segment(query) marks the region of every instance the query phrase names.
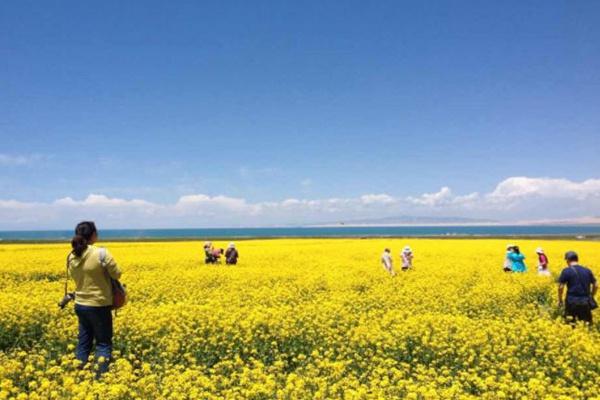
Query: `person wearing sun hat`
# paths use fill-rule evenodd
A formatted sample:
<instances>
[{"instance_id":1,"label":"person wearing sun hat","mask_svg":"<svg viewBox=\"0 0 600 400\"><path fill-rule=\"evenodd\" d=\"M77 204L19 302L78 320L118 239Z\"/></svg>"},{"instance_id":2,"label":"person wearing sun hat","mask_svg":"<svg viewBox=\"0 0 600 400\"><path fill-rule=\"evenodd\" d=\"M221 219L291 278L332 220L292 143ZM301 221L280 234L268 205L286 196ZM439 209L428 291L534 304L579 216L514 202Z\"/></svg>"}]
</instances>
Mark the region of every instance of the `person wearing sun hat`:
<instances>
[{"instance_id":1,"label":"person wearing sun hat","mask_svg":"<svg viewBox=\"0 0 600 400\"><path fill-rule=\"evenodd\" d=\"M409 246L405 246L401 254L402 262L402 270L405 271L412 269L412 261L414 256L413 255L412 250Z\"/></svg>"},{"instance_id":2,"label":"person wearing sun hat","mask_svg":"<svg viewBox=\"0 0 600 400\"><path fill-rule=\"evenodd\" d=\"M548 267L549 260L544 251L541 247L536 248L536 253L538 256L538 274L542 276L549 276L551 275L549 270Z\"/></svg>"},{"instance_id":3,"label":"person wearing sun hat","mask_svg":"<svg viewBox=\"0 0 600 400\"><path fill-rule=\"evenodd\" d=\"M226 264L229 265L236 265L238 260L239 254L234 243L232 242L230 243L229 243L228 247L225 253Z\"/></svg>"}]
</instances>

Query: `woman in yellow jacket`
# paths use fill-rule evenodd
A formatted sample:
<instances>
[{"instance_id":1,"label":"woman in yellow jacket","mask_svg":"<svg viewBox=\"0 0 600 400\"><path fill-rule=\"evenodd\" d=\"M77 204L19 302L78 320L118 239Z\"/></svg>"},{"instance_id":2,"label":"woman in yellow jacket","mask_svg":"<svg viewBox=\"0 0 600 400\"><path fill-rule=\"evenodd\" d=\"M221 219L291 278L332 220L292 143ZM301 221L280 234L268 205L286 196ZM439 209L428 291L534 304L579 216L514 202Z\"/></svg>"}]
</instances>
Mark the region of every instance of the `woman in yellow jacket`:
<instances>
[{"instance_id":1,"label":"woman in yellow jacket","mask_svg":"<svg viewBox=\"0 0 600 400\"><path fill-rule=\"evenodd\" d=\"M71 243L73 249L68 261L69 273L76 283L75 301L75 312L79 321L79 328L78 343L76 349L76 358L86 365L95 339L96 345L96 359L98 363L98 374L107 372L112 350L113 323L111 311L112 307L112 290L110 278L119 279L121 275L121 271L110 253L104 249L94 246L98 238L98 233L94 222L85 221L78 224L75 229L75 234Z\"/></svg>"}]
</instances>

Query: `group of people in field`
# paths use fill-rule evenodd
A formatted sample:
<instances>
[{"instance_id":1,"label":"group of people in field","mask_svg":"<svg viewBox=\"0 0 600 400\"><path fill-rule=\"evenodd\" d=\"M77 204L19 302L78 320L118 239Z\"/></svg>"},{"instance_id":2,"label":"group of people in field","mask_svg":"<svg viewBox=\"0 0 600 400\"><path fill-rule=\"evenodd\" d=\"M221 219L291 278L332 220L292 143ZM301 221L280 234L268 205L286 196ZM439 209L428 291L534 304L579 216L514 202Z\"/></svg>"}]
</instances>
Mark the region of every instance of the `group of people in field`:
<instances>
[{"instance_id":1,"label":"group of people in field","mask_svg":"<svg viewBox=\"0 0 600 400\"><path fill-rule=\"evenodd\" d=\"M527 272L527 268L524 260L526 257L521 252L519 246L512 244L508 244L506 250L506 254L503 266L503 270L506 272L513 272L520 273ZM550 276L549 264L549 260L542 247L537 247L536 252L538 265L537 266L537 271L539 275L546 276Z\"/></svg>"},{"instance_id":2,"label":"group of people in field","mask_svg":"<svg viewBox=\"0 0 600 400\"><path fill-rule=\"evenodd\" d=\"M564 307L564 318L571 322L582 321L592 324L592 310L598 307L594 297L598 289L598 284L591 270L579 264L579 258L577 253L573 251L567 251L564 258L567 265L562 271L558 279L558 291L559 307ZM506 272L523 273L528 271L524 261L525 257L521 252L519 246L512 244L508 244L503 269ZM540 276L551 276L549 268L549 260L542 247L537 247L536 252L538 265L537 270ZM396 275L393 265L391 250L386 248L381 257L381 263L384 269L392 276ZM402 271L412 270L413 253L410 247L406 246L400 254L402 261ZM566 298L564 295L566 287Z\"/></svg>"},{"instance_id":3,"label":"group of people in field","mask_svg":"<svg viewBox=\"0 0 600 400\"><path fill-rule=\"evenodd\" d=\"M413 268L413 260L414 256L412 250L409 246L405 246L400 254L400 257L402 261L401 270L403 271L407 271ZM383 268L391 275L395 277L396 273L393 266L393 260L390 248L385 248L383 253L381 257L381 261Z\"/></svg>"},{"instance_id":4,"label":"group of people in field","mask_svg":"<svg viewBox=\"0 0 600 400\"><path fill-rule=\"evenodd\" d=\"M238 250L233 242L229 243L227 250L220 248L215 248L211 242L207 241L203 246L205 258L205 264L221 264L221 257L224 256L226 265L236 265L238 260L239 256Z\"/></svg>"},{"instance_id":5,"label":"group of people in field","mask_svg":"<svg viewBox=\"0 0 600 400\"><path fill-rule=\"evenodd\" d=\"M76 288L74 292L67 293L67 281L65 287L65 296L58 305L63 308L72 300L75 304L75 313L78 319L79 334L75 354L82 368L87 364L94 344L98 378L107 371L112 358L113 338L113 310L123 305L116 293L115 283L120 279L122 272L116 261L106 248L94 246L98 239L98 232L93 221L83 221L76 226L75 235L71 242L72 249L67 258L67 278L72 278L75 282ZM592 311L596 306L594 298L598 288L597 282L591 270L579 264L578 255L572 251L565 253L566 266L558 277L559 287L558 292L559 306L564 306L564 316L571 321L583 321L592 324ZM223 254L227 264L236 264L239 255L234 243L230 243L227 250L215 249L209 241L204 246L207 263L215 263ZM524 259L517 246L510 245L511 271L525 271ZM402 271L412 270L414 255L409 245L401 251ZM391 275L395 275L390 248L386 248L381 258L382 265ZM538 251L540 266L548 270L548 259L542 251Z\"/></svg>"}]
</instances>

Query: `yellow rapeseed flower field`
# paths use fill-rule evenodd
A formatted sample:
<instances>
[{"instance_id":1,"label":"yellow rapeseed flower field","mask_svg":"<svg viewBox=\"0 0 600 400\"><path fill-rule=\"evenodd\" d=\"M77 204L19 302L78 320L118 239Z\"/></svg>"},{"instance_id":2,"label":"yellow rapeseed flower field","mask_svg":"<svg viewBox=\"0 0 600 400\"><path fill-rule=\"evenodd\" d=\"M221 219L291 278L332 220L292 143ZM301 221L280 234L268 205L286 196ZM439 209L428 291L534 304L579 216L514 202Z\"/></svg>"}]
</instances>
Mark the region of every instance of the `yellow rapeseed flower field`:
<instances>
[{"instance_id":1,"label":"yellow rapeseed flower field","mask_svg":"<svg viewBox=\"0 0 600 400\"><path fill-rule=\"evenodd\" d=\"M234 267L204 265L201 242L105 243L125 272L122 281L128 285L130 301L115 319L115 359L108 374L96 381L92 370L78 370L72 353L77 334L77 321L71 304L61 312L55 303L62 297L65 258L70 247L56 244L0 245L0 399L146 399L157 398L180 399L403 399L563 399L600 398L600 331L598 321L590 330L580 325L574 329L562 323L557 305L555 277L560 270L565 249L578 250L582 263L600 275L600 242L518 240L531 272L524 274L502 273L505 240L352 239L240 240L240 264ZM415 252L414 270L390 278L378 261L384 247L391 247L397 266L401 248L409 243ZM534 248L543 245L550 259L553 278L536 276Z\"/></svg>"}]
</instances>

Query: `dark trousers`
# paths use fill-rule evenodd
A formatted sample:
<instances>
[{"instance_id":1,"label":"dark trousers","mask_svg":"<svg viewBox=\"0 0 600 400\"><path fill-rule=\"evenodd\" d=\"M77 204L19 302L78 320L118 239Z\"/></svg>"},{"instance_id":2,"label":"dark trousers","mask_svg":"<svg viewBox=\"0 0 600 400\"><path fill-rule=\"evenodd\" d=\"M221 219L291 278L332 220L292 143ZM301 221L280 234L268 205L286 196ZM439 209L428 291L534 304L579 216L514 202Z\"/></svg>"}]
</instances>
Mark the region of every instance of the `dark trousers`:
<instances>
[{"instance_id":1,"label":"dark trousers","mask_svg":"<svg viewBox=\"0 0 600 400\"><path fill-rule=\"evenodd\" d=\"M584 321L590 324L592 323L592 311L590 305L586 304L573 304L568 302L568 299L565 305L565 318L570 322Z\"/></svg>"},{"instance_id":2,"label":"dark trousers","mask_svg":"<svg viewBox=\"0 0 600 400\"><path fill-rule=\"evenodd\" d=\"M103 373L107 371L112 351L113 322L112 319L111 306L101 307L86 306L75 304L75 312L79 321L79 326L78 343L76 349L76 358L84 364L87 363L95 339L96 347L95 352L96 360L103 356L104 362L98 363L98 372Z\"/></svg>"}]
</instances>

